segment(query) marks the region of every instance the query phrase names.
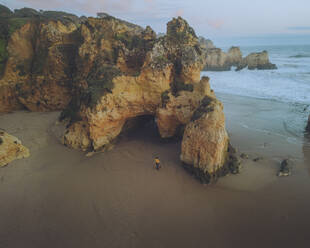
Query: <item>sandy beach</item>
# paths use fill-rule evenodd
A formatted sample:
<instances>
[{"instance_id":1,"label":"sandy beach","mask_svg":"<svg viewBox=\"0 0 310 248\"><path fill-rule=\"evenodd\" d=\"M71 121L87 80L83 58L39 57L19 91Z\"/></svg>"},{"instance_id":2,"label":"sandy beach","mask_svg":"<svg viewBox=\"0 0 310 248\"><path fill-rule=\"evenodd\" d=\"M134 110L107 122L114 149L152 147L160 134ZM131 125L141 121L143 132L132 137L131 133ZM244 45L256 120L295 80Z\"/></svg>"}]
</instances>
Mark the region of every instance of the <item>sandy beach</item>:
<instances>
[{"instance_id":1,"label":"sandy beach","mask_svg":"<svg viewBox=\"0 0 310 248\"><path fill-rule=\"evenodd\" d=\"M60 112L45 113L21 112L0 115L0 126L13 135L18 137L31 152L30 158L16 161L0 169L0 247L10 248L29 247L154 247L299 247L309 247L310 209L310 166L310 150L309 141L300 134L300 129L293 131L288 123L284 124L280 117L284 115L295 120L295 116L290 116L290 106L276 102L223 95L218 95L219 99L224 103L227 128L233 144L240 153L245 152L250 158L243 160L241 174L228 176L219 180L216 184L205 186L186 173L179 159L180 142L163 143L151 124L122 137L112 150L86 157L85 153L67 148L60 143L59 126L55 125ZM276 176L281 161L289 157L294 163L291 177L281 178ZM152 169L152 162L155 155L160 156L164 167L159 171ZM258 162L252 160L257 157L263 157Z\"/></svg>"}]
</instances>

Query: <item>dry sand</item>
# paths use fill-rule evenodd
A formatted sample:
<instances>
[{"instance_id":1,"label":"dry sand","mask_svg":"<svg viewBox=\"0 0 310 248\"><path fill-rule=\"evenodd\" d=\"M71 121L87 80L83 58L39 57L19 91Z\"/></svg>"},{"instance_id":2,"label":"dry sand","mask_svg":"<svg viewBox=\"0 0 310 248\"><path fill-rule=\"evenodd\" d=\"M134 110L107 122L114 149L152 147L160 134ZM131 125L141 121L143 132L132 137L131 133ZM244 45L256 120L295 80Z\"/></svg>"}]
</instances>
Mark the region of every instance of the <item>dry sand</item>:
<instances>
[{"instance_id":1,"label":"dry sand","mask_svg":"<svg viewBox=\"0 0 310 248\"><path fill-rule=\"evenodd\" d=\"M6 248L67 247L81 248L92 247L149 247L213 247L299 247L310 247L310 182L309 178L310 150L307 142L287 142L287 137L244 127L243 123L256 123L253 110L258 106L243 105L241 100L224 101L228 128L233 144L242 152L246 152L250 158L244 161L242 173L235 176L231 175L220 179L215 185L203 186L184 171L179 160L180 143L162 143L152 127L147 126L122 138L113 150L88 157L83 153L63 146L58 140L59 132L55 125L59 113L39 113L17 112L0 116L0 126L19 138L31 150L31 158L15 161L6 167L0 169L0 247ZM289 155L294 161L293 176L279 179L276 175L281 160ZM158 172L151 167L154 155L159 155L163 163L163 168ZM263 118L259 118L261 125L275 125ZM259 155L265 158L255 163L251 160Z\"/></svg>"}]
</instances>

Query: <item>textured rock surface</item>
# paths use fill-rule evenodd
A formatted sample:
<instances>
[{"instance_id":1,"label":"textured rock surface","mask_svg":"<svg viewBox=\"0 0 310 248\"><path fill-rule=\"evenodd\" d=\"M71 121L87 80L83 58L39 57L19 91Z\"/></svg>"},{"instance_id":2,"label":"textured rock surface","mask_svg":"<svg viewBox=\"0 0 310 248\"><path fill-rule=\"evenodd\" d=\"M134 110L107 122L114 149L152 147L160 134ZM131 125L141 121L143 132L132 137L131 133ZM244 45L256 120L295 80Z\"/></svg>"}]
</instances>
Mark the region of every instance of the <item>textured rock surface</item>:
<instances>
[{"instance_id":1,"label":"textured rock surface","mask_svg":"<svg viewBox=\"0 0 310 248\"><path fill-rule=\"evenodd\" d=\"M11 13L4 9L2 30L8 31L12 27L10 23L13 19L19 18L19 25L11 32L3 32L1 37L5 45L2 55L6 58L0 61L3 69L0 84L0 112L26 108L32 111L45 111L63 109L59 120L68 120L66 131L63 137L64 144L73 148L91 151L100 151L109 148L121 132L127 128L125 123L135 123L135 119L142 116L155 116L160 135L164 138L183 137L184 130L194 137L200 136L201 132L205 134L201 137L199 145L191 138L186 137L183 142L181 159L189 166L198 166L204 174L211 175L220 170L229 161L228 150L228 137L226 132L222 105L216 98L210 87L208 78L200 78L200 72L206 62L206 47L211 44L202 46L194 31L183 18L175 18L167 24L167 34L158 38L150 27L145 28L120 20L106 14L100 15L100 18L86 18L80 19L62 12L38 12L32 9L25 8ZM227 55L230 63L236 63L236 49L231 49L229 54L215 59L212 64L225 62ZM213 99L208 106L206 99ZM198 154L205 154L197 159Z\"/></svg>"},{"instance_id":2,"label":"textured rock surface","mask_svg":"<svg viewBox=\"0 0 310 248\"><path fill-rule=\"evenodd\" d=\"M61 12L51 12L47 11L40 14L32 9L24 8L4 17L1 14L0 31L0 112L6 112L24 108L35 111L59 110L64 108L70 100L75 67L74 58L76 54L79 39L76 35L78 24L72 15Z\"/></svg>"},{"instance_id":3,"label":"textured rock surface","mask_svg":"<svg viewBox=\"0 0 310 248\"><path fill-rule=\"evenodd\" d=\"M84 40L79 49L78 60L78 75L80 87L71 102L61 115L61 119L70 119L64 138L64 144L77 149L98 151L108 148L122 131L126 122L138 116L150 115L155 116L159 132L162 138L182 137L185 128L194 137L200 136L202 132L206 134L195 146L195 150L190 148L195 140L187 137L183 142L181 159L190 166L199 164L205 174L211 175L221 168L228 160L228 138L225 128L225 121L222 104L218 101L210 87L209 78L204 77L200 80L200 72L205 60L203 49L200 45L193 29L181 18L174 19L167 24L167 35L156 39L155 33L149 27L144 30L139 27L114 19L100 18L102 19L90 19L81 26L81 34ZM210 106L205 105L205 99L213 99ZM200 151L204 155L197 161L197 155ZM207 114L200 116L200 112ZM198 124L199 128L193 129Z\"/></svg>"},{"instance_id":4,"label":"textured rock surface","mask_svg":"<svg viewBox=\"0 0 310 248\"><path fill-rule=\"evenodd\" d=\"M262 51L264 52L256 53L252 53L245 57L237 68L237 70L242 70L242 69L247 67L250 71L251 70L257 69L262 70L277 69L276 65L271 63L270 64L268 52L266 51Z\"/></svg>"},{"instance_id":5,"label":"textured rock surface","mask_svg":"<svg viewBox=\"0 0 310 248\"><path fill-rule=\"evenodd\" d=\"M244 58L242 57L242 53L239 47L231 47L226 53L222 51L222 49L214 47L213 42L211 45L205 42L209 40L207 40L202 37L200 40L201 47L202 47L206 57L206 62L203 69L205 71L226 71L231 70L231 67L237 67L236 71L237 70L241 70L247 68L251 70L255 69L259 69L263 70L268 69L277 69L276 65L270 63L269 58L268 52L264 51L259 53L252 53Z\"/></svg>"},{"instance_id":6,"label":"textured rock surface","mask_svg":"<svg viewBox=\"0 0 310 248\"><path fill-rule=\"evenodd\" d=\"M87 23L82 25L81 30L84 42L79 49L79 60L81 64L79 75L81 88L80 93L63 113L63 117L69 117L76 120L70 126L64 138L64 143L75 148L88 149L100 149L107 145L119 135L125 122L131 118L143 115L155 115L165 94L177 96L182 91L192 92L194 88L192 84L200 82L200 72L203 62L202 57L199 52L198 40L192 28L181 18L172 20L167 26L167 36L162 37L155 41L155 34L149 27L144 30L139 27L114 19L108 20L104 19L90 19ZM80 133L89 138L89 142L80 143ZM100 30L95 29L100 22ZM133 40L137 43L131 48ZM72 134L76 133L77 141ZM90 32L90 27L93 27L93 32ZM77 110L74 114L71 110ZM101 46L102 42L106 46Z\"/></svg>"},{"instance_id":7,"label":"textured rock surface","mask_svg":"<svg viewBox=\"0 0 310 248\"><path fill-rule=\"evenodd\" d=\"M207 96L203 98L199 107L194 113L191 120L192 120L186 127L182 143L182 147L181 160L187 164L191 164L205 172L214 173L220 168L222 167L225 162L229 139L225 127L225 118L223 112L223 106L219 101L211 97Z\"/></svg>"},{"instance_id":8,"label":"textured rock surface","mask_svg":"<svg viewBox=\"0 0 310 248\"><path fill-rule=\"evenodd\" d=\"M0 167L8 164L13 161L13 160L18 159L26 158L30 156L29 150L20 143L22 142L15 137L6 133L6 132L0 130Z\"/></svg>"},{"instance_id":9,"label":"textured rock surface","mask_svg":"<svg viewBox=\"0 0 310 248\"><path fill-rule=\"evenodd\" d=\"M206 49L215 48L214 44L213 43L210 39L205 39L204 37L200 36L199 38L199 42L202 48Z\"/></svg>"},{"instance_id":10,"label":"textured rock surface","mask_svg":"<svg viewBox=\"0 0 310 248\"><path fill-rule=\"evenodd\" d=\"M242 53L239 47L232 47L228 50L226 60L226 64L230 66L238 66L242 60Z\"/></svg>"},{"instance_id":11,"label":"textured rock surface","mask_svg":"<svg viewBox=\"0 0 310 248\"><path fill-rule=\"evenodd\" d=\"M230 70L231 67L232 66L227 63L227 54L224 52L219 48L210 48L212 49L207 49L206 54L206 63L204 69L206 71L225 71Z\"/></svg>"}]
</instances>

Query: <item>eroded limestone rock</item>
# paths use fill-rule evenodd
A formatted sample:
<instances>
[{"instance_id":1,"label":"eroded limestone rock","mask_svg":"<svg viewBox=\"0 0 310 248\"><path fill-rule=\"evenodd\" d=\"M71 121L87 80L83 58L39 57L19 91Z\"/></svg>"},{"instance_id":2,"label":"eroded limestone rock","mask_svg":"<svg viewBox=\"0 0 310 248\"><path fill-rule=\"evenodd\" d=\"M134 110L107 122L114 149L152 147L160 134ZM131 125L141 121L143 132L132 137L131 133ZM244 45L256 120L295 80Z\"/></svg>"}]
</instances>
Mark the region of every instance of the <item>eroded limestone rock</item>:
<instances>
[{"instance_id":1,"label":"eroded limestone rock","mask_svg":"<svg viewBox=\"0 0 310 248\"><path fill-rule=\"evenodd\" d=\"M19 159L26 158L30 156L29 150L20 143L22 142L15 137L5 132L0 130L0 167L4 166L17 159Z\"/></svg>"},{"instance_id":2,"label":"eroded limestone rock","mask_svg":"<svg viewBox=\"0 0 310 248\"><path fill-rule=\"evenodd\" d=\"M6 17L1 17L0 44L2 46L0 50L0 112L7 112L16 110L26 108L32 111L40 111L61 110L67 105L71 98L73 79L75 72L75 56L77 52L77 47L80 41L76 34L78 26L75 22L70 19L70 15L61 19L57 14L59 12L46 12L46 15L41 14L33 15L35 10L29 9L23 9L22 13L17 11L12 16Z\"/></svg>"},{"instance_id":3,"label":"eroded limestone rock","mask_svg":"<svg viewBox=\"0 0 310 248\"><path fill-rule=\"evenodd\" d=\"M21 24L5 38L5 51L0 57L0 68L3 72L0 82L0 112L26 108L32 111L44 111L64 109L59 119L69 121L63 139L64 144L70 147L87 151L100 151L109 148L124 128L125 123L140 116L155 116L160 134L163 138L182 137L184 132L191 135L184 136L181 159L189 166L198 167L206 175L225 174L223 168L233 167L237 162L232 160L229 154L229 141L226 131L222 104L218 101L210 87L208 78L200 78L200 72L206 62L205 47L201 46L195 32L183 18L175 18L167 24L167 34L158 38L150 27L143 28L105 14L98 18L83 18L83 22L73 16L57 12L38 12L32 9L23 9L17 13ZM231 49L228 55L223 55L225 59L218 57L213 64L227 60L235 65L239 55L235 55L238 49ZM12 14L5 11L4 19L9 23L2 22L3 31L9 28ZM194 139L199 136L199 145Z\"/></svg>"},{"instance_id":4,"label":"eroded limestone rock","mask_svg":"<svg viewBox=\"0 0 310 248\"><path fill-rule=\"evenodd\" d=\"M233 67L237 67L236 70L241 70L247 68L250 70L258 69L260 70L273 69L277 69L275 64L270 63L269 58L268 52L266 51L261 52L257 53L252 53L244 58L242 57L242 53L239 47L232 47L226 52L219 48L214 47L213 44L207 46L206 42L207 40L202 37L199 40L200 44L203 49L203 53L205 53L206 61L205 65L203 69L205 71L229 71Z\"/></svg>"},{"instance_id":5,"label":"eroded limestone rock","mask_svg":"<svg viewBox=\"0 0 310 248\"><path fill-rule=\"evenodd\" d=\"M250 70L258 69L261 70L268 70L277 69L276 65L271 63L270 64L268 52L267 51L263 51L263 52L256 53L252 53L245 57L237 68L236 70L242 70L242 69L247 67Z\"/></svg>"},{"instance_id":6,"label":"eroded limestone rock","mask_svg":"<svg viewBox=\"0 0 310 248\"><path fill-rule=\"evenodd\" d=\"M91 19L80 27L84 42L80 46L78 59L81 64L79 71L80 83L81 87L69 106L62 114L63 119L71 119L64 137L64 143L68 146L84 150L103 150L110 146L123 129L125 123L132 118L144 115L155 115L160 136L164 138L170 138L178 135L183 136L182 130L186 129L182 144L182 153L181 160L191 166L200 166L206 174L210 175L221 169L229 160L228 151L228 137L225 127L225 121L222 104L218 101L210 87L209 78L204 77L200 80L200 72L205 62L204 54L193 29L181 18L176 18L167 24L167 35L156 39L151 29L143 30L133 26L127 26L127 23L120 23L116 19ZM129 61L141 61L133 66ZM206 104L207 99L212 99L210 105ZM197 160L198 153L202 156ZM199 142L195 143L197 136ZM132 44L133 38L136 43ZM114 57L110 58L107 54Z\"/></svg>"}]
</instances>

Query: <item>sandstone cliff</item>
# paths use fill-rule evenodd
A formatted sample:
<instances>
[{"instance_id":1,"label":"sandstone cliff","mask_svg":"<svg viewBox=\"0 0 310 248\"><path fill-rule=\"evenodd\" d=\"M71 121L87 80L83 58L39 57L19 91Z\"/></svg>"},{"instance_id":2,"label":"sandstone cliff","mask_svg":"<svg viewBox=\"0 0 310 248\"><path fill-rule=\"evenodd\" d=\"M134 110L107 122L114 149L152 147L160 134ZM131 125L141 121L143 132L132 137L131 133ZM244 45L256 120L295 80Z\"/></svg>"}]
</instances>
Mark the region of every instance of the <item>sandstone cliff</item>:
<instances>
[{"instance_id":1,"label":"sandstone cliff","mask_svg":"<svg viewBox=\"0 0 310 248\"><path fill-rule=\"evenodd\" d=\"M155 116L159 132L162 138L183 137L181 156L181 160L205 182L209 182L213 175L224 175L230 172L235 172L238 166L233 154L229 153L229 140L226 130L222 104L218 101L210 87L208 78L200 78L200 72L206 62L206 48L201 46L195 32L183 18L175 18L167 24L167 34L158 38L150 27L145 28L120 20L106 14L102 15L98 18L78 18L62 12L38 12L25 8L11 13L4 8L1 27L1 40L4 45L0 51L2 75L0 82L0 112L10 111L25 108L32 111L63 110L59 119L69 121L63 139L64 144L72 148L93 151L103 151L109 147L123 130L125 123L140 116ZM232 63L236 63L235 51L233 48L227 59ZM11 25L18 19L18 25Z\"/></svg>"},{"instance_id":2,"label":"sandstone cliff","mask_svg":"<svg viewBox=\"0 0 310 248\"><path fill-rule=\"evenodd\" d=\"M10 14L0 14L0 104L0 112L5 112L25 108L34 111L59 110L63 109L68 103L71 97L71 91L75 69L74 57L75 57L79 40L76 35L76 31L79 25L72 15L61 12L52 12L48 11L40 13L28 8L25 8Z\"/></svg>"},{"instance_id":3,"label":"sandstone cliff","mask_svg":"<svg viewBox=\"0 0 310 248\"><path fill-rule=\"evenodd\" d=\"M69 123L64 138L64 144L77 149L98 151L107 149L114 141L121 132L126 122L138 116L150 115L155 117L160 135L164 138L170 138L177 135L184 136L182 130L188 130L187 138L183 138L181 160L192 168L197 168L204 175L208 175L209 180L203 182L209 182L212 175L223 168L228 168L229 161L228 150L229 139L226 131L222 105L216 98L210 87L208 78L200 78L200 72L205 62L205 58L194 31L182 18L174 19L167 24L167 35L157 39L155 34L150 27L143 29L112 18L103 18L99 19L89 18L87 22L81 25L80 31L83 40L78 52L78 73L77 78L79 87L71 102L61 115L61 119L68 119ZM196 136L202 136L201 140L197 140Z\"/></svg>"},{"instance_id":4,"label":"sandstone cliff","mask_svg":"<svg viewBox=\"0 0 310 248\"><path fill-rule=\"evenodd\" d=\"M214 47L207 47L205 44L205 39L200 39L201 46L204 48L204 52L206 57L206 61L205 65L203 69L205 71L229 71L233 67L237 67L236 70L241 70L247 68L250 70L258 69L260 70L273 69L277 69L275 64L270 63L269 58L268 52L264 51L259 53L252 53L244 58L242 57L242 53L239 47L231 47L226 53L222 51L222 49Z\"/></svg>"},{"instance_id":5,"label":"sandstone cliff","mask_svg":"<svg viewBox=\"0 0 310 248\"><path fill-rule=\"evenodd\" d=\"M241 63L238 66L236 70L242 70L242 69L247 67L250 70L258 69L261 70L268 70L277 69L276 65L271 63L270 64L268 52L266 51L262 51L264 52L256 53L252 53L242 59Z\"/></svg>"},{"instance_id":6,"label":"sandstone cliff","mask_svg":"<svg viewBox=\"0 0 310 248\"><path fill-rule=\"evenodd\" d=\"M208 49L215 48L214 44L213 43L210 39L205 39L204 37L200 36L199 37L199 42L202 48Z\"/></svg>"},{"instance_id":7,"label":"sandstone cliff","mask_svg":"<svg viewBox=\"0 0 310 248\"><path fill-rule=\"evenodd\" d=\"M13 136L8 134L5 132L0 130L0 167L8 164L14 160L16 159L20 159L29 157L29 150L21 144L20 140L19 140Z\"/></svg>"}]
</instances>

